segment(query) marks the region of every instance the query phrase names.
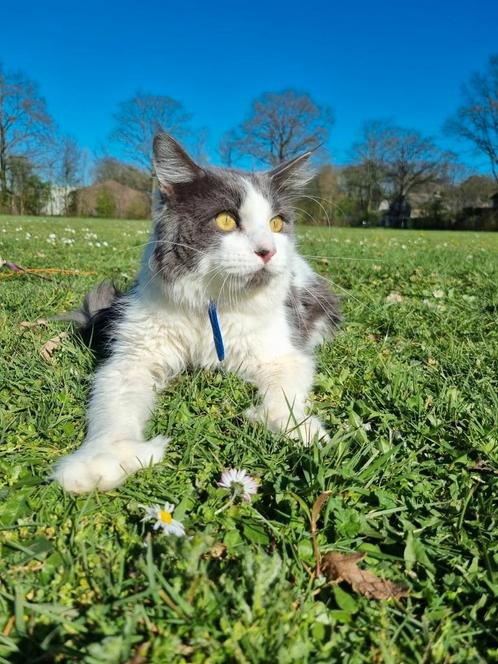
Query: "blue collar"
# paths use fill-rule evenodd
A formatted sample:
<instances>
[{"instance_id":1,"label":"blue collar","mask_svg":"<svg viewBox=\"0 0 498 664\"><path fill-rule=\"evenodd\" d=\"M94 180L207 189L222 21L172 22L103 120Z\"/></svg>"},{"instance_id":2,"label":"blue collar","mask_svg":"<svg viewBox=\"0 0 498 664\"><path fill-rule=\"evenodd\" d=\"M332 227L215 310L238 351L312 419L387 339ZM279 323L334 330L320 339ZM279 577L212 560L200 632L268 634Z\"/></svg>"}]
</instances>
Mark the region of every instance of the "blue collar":
<instances>
[{"instance_id":1,"label":"blue collar","mask_svg":"<svg viewBox=\"0 0 498 664\"><path fill-rule=\"evenodd\" d=\"M209 300L208 312L213 334L213 338L217 356L220 362L224 360L225 354L223 339L222 334L219 323L216 303L212 300Z\"/></svg>"}]
</instances>

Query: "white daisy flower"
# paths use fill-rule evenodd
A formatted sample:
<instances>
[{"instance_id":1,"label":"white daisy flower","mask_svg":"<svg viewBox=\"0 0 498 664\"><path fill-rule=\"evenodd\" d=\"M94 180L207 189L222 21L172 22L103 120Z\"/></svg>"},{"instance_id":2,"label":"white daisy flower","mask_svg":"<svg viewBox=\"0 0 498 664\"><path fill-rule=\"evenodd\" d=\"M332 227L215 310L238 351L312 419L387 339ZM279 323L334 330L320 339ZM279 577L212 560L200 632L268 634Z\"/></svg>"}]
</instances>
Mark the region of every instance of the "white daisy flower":
<instances>
[{"instance_id":1,"label":"white daisy flower","mask_svg":"<svg viewBox=\"0 0 498 664\"><path fill-rule=\"evenodd\" d=\"M256 494L258 489L257 481L244 470L229 469L224 471L217 485L231 492L233 497L241 496L246 501L251 501L251 496Z\"/></svg>"},{"instance_id":2,"label":"white daisy flower","mask_svg":"<svg viewBox=\"0 0 498 664\"><path fill-rule=\"evenodd\" d=\"M153 527L154 530L162 529L165 534L181 537L185 537L185 528L181 522L173 518L173 514L175 507L175 505L166 502L162 508L158 503L149 507L145 507L146 514L142 520L144 521L155 520Z\"/></svg>"}]
</instances>

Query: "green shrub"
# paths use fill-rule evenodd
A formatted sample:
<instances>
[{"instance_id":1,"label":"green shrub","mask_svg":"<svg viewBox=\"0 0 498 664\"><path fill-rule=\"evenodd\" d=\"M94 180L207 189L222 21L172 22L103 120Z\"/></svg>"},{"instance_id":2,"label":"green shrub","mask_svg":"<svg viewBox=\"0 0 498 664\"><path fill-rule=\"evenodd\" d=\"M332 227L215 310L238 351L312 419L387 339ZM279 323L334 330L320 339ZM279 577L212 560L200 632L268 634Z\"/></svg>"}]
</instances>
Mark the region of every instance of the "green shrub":
<instances>
[{"instance_id":1,"label":"green shrub","mask_svg":"<svg viewBox=\"0 0 498 664\"><path fill-rule=\"evenodd\" d=\"M104 188L98 194L95 208L96 216L106 218L113 218L116 214L116 207L115 202L113 198L109 192Z\"/></svg>"}]
</instances>

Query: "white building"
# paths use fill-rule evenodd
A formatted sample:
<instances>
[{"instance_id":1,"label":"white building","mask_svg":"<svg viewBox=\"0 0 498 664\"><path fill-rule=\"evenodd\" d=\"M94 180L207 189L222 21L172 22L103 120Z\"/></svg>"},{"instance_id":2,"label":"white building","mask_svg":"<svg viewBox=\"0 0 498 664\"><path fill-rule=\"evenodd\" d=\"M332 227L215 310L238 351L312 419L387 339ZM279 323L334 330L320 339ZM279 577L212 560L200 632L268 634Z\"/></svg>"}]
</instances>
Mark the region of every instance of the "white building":
<instances>
[{"instance_id":1,"label":"white building","mask_svg":"<svg viewBox=\"0 0 498 664\"><path fill-rule=\"evenodd\" d=\"M50 196L45 206L42 208L41 213L45 215L62 216L68 213L67 207L69 202L69 194L76 189L76 187L51 185Z\"/></svg>"}]
</instances>

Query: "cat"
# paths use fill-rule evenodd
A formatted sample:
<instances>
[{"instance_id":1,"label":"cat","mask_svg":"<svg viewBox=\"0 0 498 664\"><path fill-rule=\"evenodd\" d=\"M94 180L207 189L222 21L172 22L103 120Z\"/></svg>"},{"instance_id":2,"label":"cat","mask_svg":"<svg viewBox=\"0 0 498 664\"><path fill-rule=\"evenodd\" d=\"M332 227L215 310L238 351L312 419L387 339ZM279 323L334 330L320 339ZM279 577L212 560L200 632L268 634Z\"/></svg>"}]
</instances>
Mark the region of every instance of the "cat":
<instances>
[{"instance_id":1,"label":"cat","mask_svg":"<svg viewBox=\"0 0 498 664\"><path fill-rule=\"evenodd\" d=\"M257 386L262 401L245 415L306 444L328 438L320 420L306 414L306 401L314 380L314 348L333 333L340 321L338 298L329 290L327 282L315 273L296 249L294 230L295 204L311 177L308 152L263 173L199 166L176 140L162 132L153 141L153 162L158 185L153 214L154 224L135 286L127 294L120 294L107 282L88 295L82 308L75 317L84 337L107 357L97 370L88 410L88 430L81 448L58 461L52 475L67 491L78 493L116 488L133 472L161 461L169 440L160 435L146 442L142 433L159 391L187 367L214 368L220 364L207 309L218 319L225 353L224 367Z\"/></svg>"}]
</instances>

